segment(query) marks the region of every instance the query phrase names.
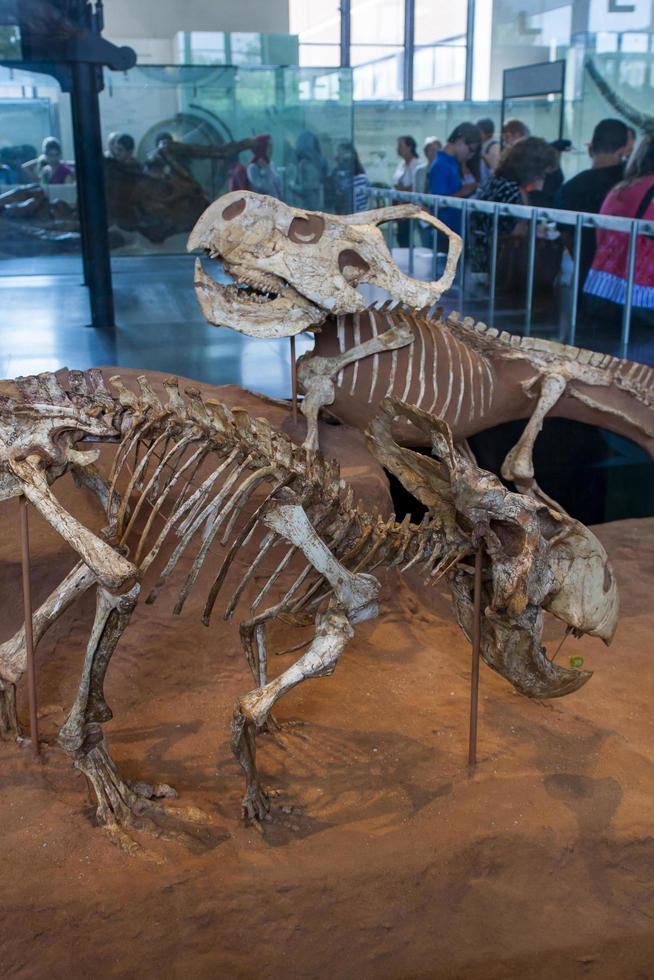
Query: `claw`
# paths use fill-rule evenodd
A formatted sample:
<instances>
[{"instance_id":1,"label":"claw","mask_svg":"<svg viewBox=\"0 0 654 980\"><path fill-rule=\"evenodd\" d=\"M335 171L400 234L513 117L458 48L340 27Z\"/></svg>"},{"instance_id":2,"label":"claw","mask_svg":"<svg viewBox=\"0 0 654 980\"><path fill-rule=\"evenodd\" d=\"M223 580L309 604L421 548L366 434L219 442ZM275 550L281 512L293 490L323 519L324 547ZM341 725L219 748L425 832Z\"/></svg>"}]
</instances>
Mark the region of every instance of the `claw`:
<instances>
[{"instance_id":1,"label":"claw","mask_svg":"<svg viewBox=\"0 0 654 980\"><path fill-rule=\"evenodd\" d=\"M265 792L259 786L249 788L242 802L242 814L245 821L257 824L264 820L270 820L270 806L269 795Z\"/></svg>"},{"instance_id":2,"label":"claw","mask_svg":"<svg viewBox=\"0 0 654 980\"><path fill-rule=\"evenodd\" d=\"M196 835L171 827L162 826L159 821L177 820L200 827L208 827L212 822L208 814L196 807L170 805L159 802L163 798L177 797L175 790L167 784L151 784L143 782L129 783L123 780L104 743L100 743L89 752L76 760L76 766L85 774L98 799L97 818L111 841L127 854L142 856L160 863L160 858L145 855L142 847L127 831L149 834L163 840L182 844L194 850L204 842Z\"/></svg>"}]
</instances>

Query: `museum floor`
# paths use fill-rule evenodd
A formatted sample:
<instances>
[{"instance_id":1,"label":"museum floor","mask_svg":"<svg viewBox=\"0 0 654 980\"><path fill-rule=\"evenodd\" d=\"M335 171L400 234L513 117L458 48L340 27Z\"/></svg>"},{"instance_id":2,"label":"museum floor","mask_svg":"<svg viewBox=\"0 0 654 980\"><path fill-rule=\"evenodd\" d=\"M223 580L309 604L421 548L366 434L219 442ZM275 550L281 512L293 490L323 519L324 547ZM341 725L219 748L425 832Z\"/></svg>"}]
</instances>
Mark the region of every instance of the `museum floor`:
<instances>
[{"instance_id":1,"label":"museum floor","mask_svg":"<svg viewBox=\"0 0 654 980\"><path fill-rule=\"evenodd\" d=\"M276 397L289 397L290 377L287 342L250 340L229 331L208 326L201 316L192 287L194 257L185 255L117 256L112 261L117 330L99 331L87 327L90 317L87 291L82 284L81 261L75 256L4 259L0 262L0 377L5 378L68 366L82 369L103 364L174 372L213 384L237 383ZM553 339L568 340L569 295L563 294L534 303L533 332ZM580 318L575 341L578 345L619 355L619 329L605 330ZM456 286L444 297L445 309L461 309L478 319L489 321L486 290L474 290L463 302ZM516 334L524 331L524 314L519 303L498 303L493 324ZM654 338L635 329L628 357L646 363L654 363ZM310 346L312 341L298 337L298 353Z\"/></svg>"},{"instance_id":2,"label":"museum floor","mask_svg":"<svg viewBox=\"0 0 654 980\"><path fill-rule=\"evenodd\" d=\"M289 342L252 341L231 331L209 327L200 314L193 291L193 257L180 256L114 259L114 293L117 325L115 331L100 331L87 326L90 319L88 294L83 285L79 260L75 258L3 261L0 279L0 377L6 378L69 366L81 369L104 364L164 371L216 384L235 383L278 397L288 397L290 391ZM299 338L298 351L311 344ZM45 267L51 274L32 274Z\"/></svg>"}]
</instances>

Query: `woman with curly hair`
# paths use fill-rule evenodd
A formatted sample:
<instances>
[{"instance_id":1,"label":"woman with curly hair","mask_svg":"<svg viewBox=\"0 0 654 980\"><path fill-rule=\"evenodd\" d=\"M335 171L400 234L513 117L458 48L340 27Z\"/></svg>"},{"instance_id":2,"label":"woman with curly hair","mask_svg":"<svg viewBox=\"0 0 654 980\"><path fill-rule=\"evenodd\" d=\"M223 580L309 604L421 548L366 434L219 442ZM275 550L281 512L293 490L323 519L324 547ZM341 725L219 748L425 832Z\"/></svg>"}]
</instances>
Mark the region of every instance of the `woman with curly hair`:
<instances>
[{"instance_id":1,"label":"woman with curly hair","mask_svg":"<svg viewBox=\"0 0 654 980\"><path fill-rule=\"evenodd\" d=\"M555 150L544 139L529 136L515 143L504 151L494 174L483 183L477 195L477 199L499 203L523 205L529 204L529 194L542 189L546 175L556 164ZM506 288L517 288L521 282L510 283L509 279L518 280L517 271L522 262L526 278L526 237L529 223L525 219L506 216L499 219L499 251L504 253L503 261L497 263ZM488 272L490 265L490 250L492 234L492 218L490 214L474 214L471 219L473 243L473 269L478 272ZM553 282L551 261L547 278ZM561 246L559 242L547 244L555 244L560 257Z\"/></svg>"}]
</instances>

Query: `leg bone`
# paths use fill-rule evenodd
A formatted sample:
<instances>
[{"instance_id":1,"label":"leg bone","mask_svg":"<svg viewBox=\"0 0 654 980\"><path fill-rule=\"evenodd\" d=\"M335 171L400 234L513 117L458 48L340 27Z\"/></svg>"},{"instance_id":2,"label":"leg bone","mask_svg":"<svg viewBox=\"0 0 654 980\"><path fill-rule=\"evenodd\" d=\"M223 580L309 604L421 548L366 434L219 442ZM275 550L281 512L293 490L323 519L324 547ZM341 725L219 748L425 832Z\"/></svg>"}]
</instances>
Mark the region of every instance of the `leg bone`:
<instances>
[{"instance_id":1,"label":"leg bone","mask_svg":"<svg viewBox=\"0 0 654 980\"><path fill-rule=\"evenodd\" d=\"M378 610L377 599L380 588L378 580L373 576L361 573L355 574L348 571L334 556L313 528L305 511L299 504L278 504L270 509L263 517L263 522L300 549L318 572L329 582L339 605L347 612L349 619L354 622L376 617Z\"/></svg>"},{"instance_id":2,"label":"leg bone","mask_svg":"<svg viewBox=\"0 0 654 980\"><path fill-rule=\"evenodd\" d=\"M542 429L544 418L564 393L567 383L566 379L556 374L544 376L541 384L539 396L533 412L518 442L508 453L501 468L501 474L505 479L513 481L523 493L532 489L534 475L533 450L536 439Z\"/></svg>"},{"instance_id":3,"label":"leg bone","mask_svg":"<svg viewBox=\"0 0 654 980\"><path fill-rule=\"evenodd\" d=\"M33 614L33 634L35 646L48 629L71 604L97 581L95 574L83 563L78 563L43 603ZM23 625L14 636L0 645L0 678L15 684L24 672L26 664L25 629Z\"/></svg>"},{"instance_id":4,"label":"leg bone","mask_svg":"<svg viewBox=\"0 0 654 980\"><path fill-rule=\"evenodd\" d=\"M260 786L256 765L256 733L265 723L274 704L287 692L308 678L328 676L333 673L340 655L354 632L345 614L334 609L330 609L320 617L315 637L307 653L277 678L264 686L251 692L237 702L233 723L232 748L245 774L246 780L246 793L243 803L244 816L249 819L263 819L269 808L268 801Z\"/></svg>"},{"instance_id":5,"label":"leg bone","mask_svg":"<svg viewBox=\"0 0 654 980\"><path fill-rule=\"evenodd\" d=\"M307 420L307 436L303 447L313 451L318 451L317 419L320 408L333 403L335 394L333 379L342 370L350 364L374 354L403 347L413 342L413 333L406 325L398 325L373 338L366 341L335 357L322 357L310 355L301 358L298 363L298 380L305 393L301 409Z\"/></svg>"}]
</instances>

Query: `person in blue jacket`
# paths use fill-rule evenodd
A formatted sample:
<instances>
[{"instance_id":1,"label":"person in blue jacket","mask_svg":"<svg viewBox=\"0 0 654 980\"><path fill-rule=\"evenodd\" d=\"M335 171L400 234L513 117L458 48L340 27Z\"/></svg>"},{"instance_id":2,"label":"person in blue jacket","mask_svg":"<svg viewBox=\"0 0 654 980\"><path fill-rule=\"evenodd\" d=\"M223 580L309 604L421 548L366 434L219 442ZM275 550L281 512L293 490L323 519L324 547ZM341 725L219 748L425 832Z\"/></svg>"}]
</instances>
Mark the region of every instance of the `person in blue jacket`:
<instances>
[{"instance_id":1,"label":"person in blue jacket","mask_svg":"<svg viewBox=\"0 0 654 980\"><path fill-rule=\"evenodd\" d=\"M481 146L481 133L473 123L461 123L451 133L444 148L437 153L428 174L428 191L433 194L460 197L470 197L477 189L477 183L473 181L464 183L461 171L462 164L470 160ZM455 208L439 208L438 217L453 230L460 234L461 212Z\"/></svg>"}]
</instances>

